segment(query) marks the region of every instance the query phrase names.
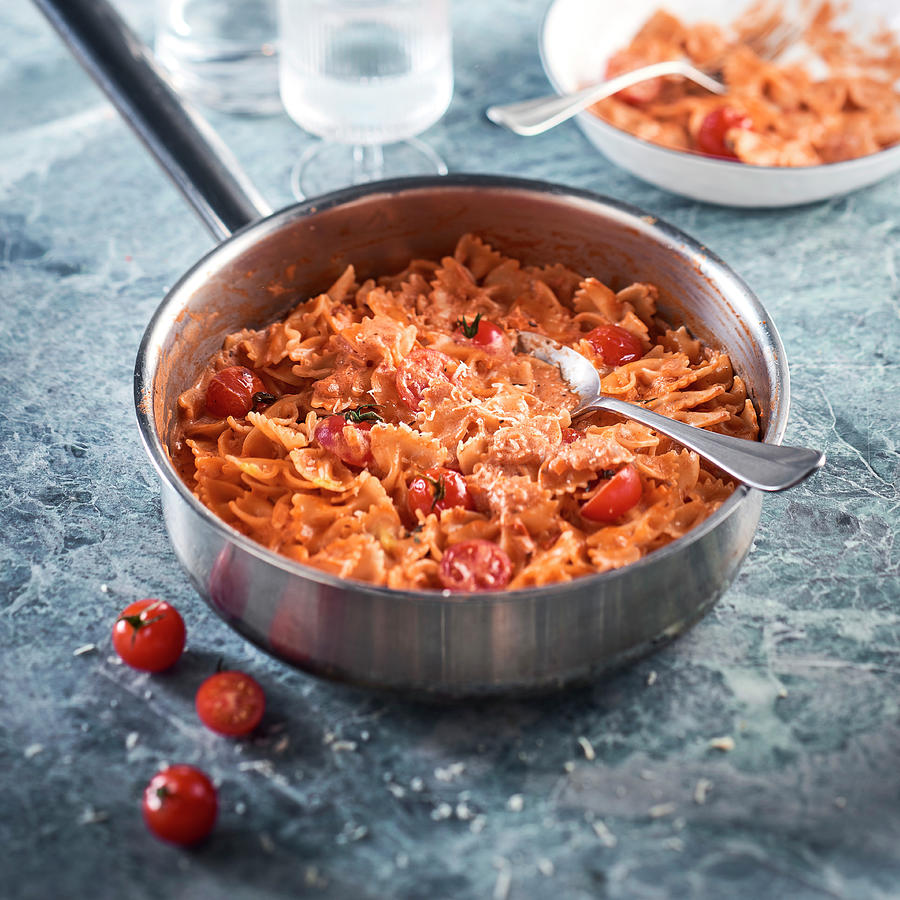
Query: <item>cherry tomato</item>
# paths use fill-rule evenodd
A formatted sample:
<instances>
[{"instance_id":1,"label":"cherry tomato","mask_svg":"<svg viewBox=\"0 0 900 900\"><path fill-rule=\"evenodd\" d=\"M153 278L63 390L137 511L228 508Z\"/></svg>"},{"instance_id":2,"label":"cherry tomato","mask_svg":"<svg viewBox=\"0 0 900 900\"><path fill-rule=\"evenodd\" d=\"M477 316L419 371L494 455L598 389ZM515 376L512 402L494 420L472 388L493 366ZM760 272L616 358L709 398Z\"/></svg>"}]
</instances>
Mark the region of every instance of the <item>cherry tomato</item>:
<instances>
[{"instance_id":1,"label":"cherry tomato","mask_svg":"<svg viewBox=\"0 0 900 900\"><path fill-rule=\"evenodd\" d=\"M247 735L254 730L262 718L265 708L265 696L262 688L257 681L250 676L238 671L221 671L207 678L198 689L195 700L196 711L203 724L217 733L234 737Z\"/></svg>"},{"instance_id":2,"label":"cherry tomato","mask_svg":"<svg viewBox=\"0 0 900 900\"><path fill-rule=\"evenodd\" d=\"M488 349L497 349L507 344L506 335L502 328L492 322L483 319L479 312L470 323L464 316L457 323L458 327L455 334L471 340L472 344Z\"/></svg>"},{"instance_id":3,"label":"cherry tomato","mask_svg":"<svg viewBox=\"0 0 900 900\"><path fill-rule=\"evenodd\" d=\"M154 599L142 599L131 604L122 611L113 626L112 639L114 648L123 661L134 668L145 671L156 672L170 668L181 656L185 642L185 626L182 618L175 608L165 601Z\"/></svg>"},{"instance_id":4,"label":"cherry tomato","mask_svg":"<svg viewBox=\"0 0 900 900\"><path fill-rule=\"evenodd\" d=\"M255 406L254 396L261 394L266 398L272 397L265 392L265 386L259 376L244 366L232 366L221 370L211 379L207 387L205 404L208 414L221 418L231 416L238 418L246 416ZM273 402L273 398L267 402Z\"/></svg>"},{"instance_id":5,"label":"cherry tomato","mask_svg":"<svg viewBox=\"0 0 900 900\"><path fill-rule=\"evenodd\" d=\"M512 563L505 551L495 543L480 539L472 539L459 542L448 547L441 560L439 570L439 577L444 587L453 591L465 592L499 590L505 588L510 580L512 572Z\"/></svg>"},{"instance_id":6,"label":"cherry tomato","mask_svg":"<svg viewBox=\"0 0 900 900\"><path fill-rule=\"evenodd\" d=\"M408 505L411 515L416 519L416 511L420 510L426 516L432 512L439 513L443 510L454 507L473 509L473 504L465 480L459 472L447 468L438 467L427 469L423 474L413 477L408 489Z\"/></svg>"},{"instance_id":7,"label":"cherry tomato","mask_svg":"<svg viewBox=\"0 0 900 900\"><path fill-rule=\"evenodd\" d=\"M216 790L210 780L202 771L189 765L177 764L160 771L150 781L144 791L142 806L143 817L149 829L158 837L169 842L186 846L195 844L206 838L213 828L218 807Z\"/></svg>"},{"instance_id":8,"label":"cherry tomato","mask_svg":"<svg viewBox=\"0 0 900 900\"><path fill-rule=\"evenodd\" d=\"M744 113L727 106L721 106L708 113L702 121L696 139L697 149L701 152L711 156L732 159L738 158L733 149L727 141L727 133L731 128L752 129L753 125L751 118Z\"/></svg>"},{"instance_id":9,"label":"cherry tomato","mask_svg":"<svg viewBox=\"0 0 900 900\"><path fill-rule=\"evenodd\" d=\"M598 490L582 506L581 513L585 518L595 521L610 523L617 520L640 501L642 494L642 485L636 468L631 464L626 464L610 478L602 483Z\"/></svg>"},{"instance_id":10,"label":"cherry tomato","mask_svg":"<svg viewBox=\"0 0 900 900\"><path fill-rule=\"evenodd\" d=\"M632 105L639 106L653 102L658 98L662 90L663 82L659 77L640 82L617 92L614 96ZM606 73L606 78L610 79L650 64L651 61L627 50L621 50L611 56L607 62Z\"/></svg>"},{"instance_id":11,"label":"cherry tomato","mask_svg":"<svg viewBox=\"0 0 900 900\"><path fill-rule=\"evenodd\" d=\"M586 334L585 338L603 358L603 362L608 366L618 366L641 358L645 354L642 345L638 338L622 327L611 324L599 326Z\"/></svg>"},{"instance_id":12,"label":"cherry tomato","mask_svg":"<svg viewBox=\"0 0 900 900\"><path fill-rule=\"evenodd\" d=\"M582 432L570 427L563 429L562 438L563 443L570 444L574 442L582 437Z\"/></svg>"},{"instance_id":13,"label":"cherry tomato","mask_svg":"<svg viewBox=\"0 0 900 900\"><path fill-rule=\"evenodd\" d=\"M348 422L344 415L332 415L320 421L316 426L314 434L315 438L323 448L331 452L347 465L364 468L372 459L369 433L374 423L370 421L356 422ZM349 441L345 435L345 428L356 429L355 441Z\"/></svg>"},{"instance_id":14,"label":"cherry tomato","mask_svg":"<svg viewBox=\"0 0 900 900\"><path fill-rule=\"evenodd\" d=\"M399 396L412 412L419 411L424 391L435 382L442 380L449 380L448 369L454 361L441 351L425 348L416 348L401 362L396 374L396 385Z\"/></svg>"}]
</instances>

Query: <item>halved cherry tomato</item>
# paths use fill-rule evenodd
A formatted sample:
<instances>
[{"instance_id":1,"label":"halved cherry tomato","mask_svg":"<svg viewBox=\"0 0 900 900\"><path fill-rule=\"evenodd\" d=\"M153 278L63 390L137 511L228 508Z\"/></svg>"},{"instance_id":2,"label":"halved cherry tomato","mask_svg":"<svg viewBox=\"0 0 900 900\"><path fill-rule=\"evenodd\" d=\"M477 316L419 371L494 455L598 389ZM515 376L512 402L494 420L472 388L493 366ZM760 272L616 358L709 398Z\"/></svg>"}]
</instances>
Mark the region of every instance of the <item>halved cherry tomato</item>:
<instances>
[{"instance_id":1,"label":"halved cherry tomato","mask_svg":"<svg viewBox=\"0 0 900 900\"><path fill-rule=\"evenodd\" d=\"M562 439L563 443L570 444L581 438L583 433L571 427L563 428Z\"/></svg>"},{"instance_id":2,"label":"halved cherry tomato","mask_svg":"<svg viewBox=\"0 0 900 900\"><path fill-rule=\"evenodd\" d=\"M439 568L439 577L444 587L450 590L464 592L499 590L505 588L510 580L512 572L512 563L505 551L495 543L480 539L472 539L459 542L447 548L441 560Z\"/></svg>"},{"instance_id":3,"label":"halved cherry tomato","mask_svg":"<svg viewBox=\"0 0 900 900\"><path fill-rule=\"evenodd\" d=\"M585 338L603 358L603 362L608 366L618 366L641 358L645 354L642 345L638 338L622 327L612 324L605 324L599 326L586 334Z\"/></svg>"},{"instance_id":4,"label":"halved cherry tomato","mask_svg":"<svg viewBox=\"0 0 900 900\"><path fill-rule=\"evenodd\" d=\"M502 328L492 322L483 319L479 312L471 322L464 317L457 321L457 327L456 334L471 340L472 344L488 349L498 349L507 343L506 335Z\"/></svg>"},{"instance_id":5,"label":"halved cherry tomato","mask_svg":"<svg viewBox=\"0 0 900 900\"><path fill-rule=\"evenodd\" d=\"M442 352L427 348L415 348L401 363L396 372L396 384L398 393L402 401L414 412L419 410L424 392L431 385L441 380L449 380L449 370L453 364L453 360Z\"/></svg>"},{"instance_id":6,"label":"halved cherry tomato","mask_svg":"<svg viewBox=\"0 0 900 900\"><path fill-rule=\"evenodd\" d=\"M189 765L177 764L160 771L150 781L144 791L142 805L143 817L149 829L158 837L169 842L185 846L194 845L208 836L215 822L218 807L216 790L209 778L200 770Z\"/></svg>"},{"instance_id":7,"label":"halved cherry tomato","mask_svg":"<svg viewBox=\"0 0 900 900\"><path fill-rule=\"evenodd\" d=\"M416 519L416 511L420 510L425 517L432 512L439 513L443 510L454 507L473 508L473 504L464 478L459 472L442 467L428 468L423 474L415 476L410 483L408 490L408 505L411 515Z\"/></svg>"},{"instance_id":8,"label":"halved cherry tomato","mask_svg":"<svg viewBox=\"0 0 900 900\"><path fill-rule=\"evenodd\" d=\"M246 735L254 730L262 718L265 708L265 696L262 688L257 681L247 674L237 671L221 671L207 678L198 689L195 700L196 711L203 724L217 733L234 737Z\"/></svg>"},{"instance_id":9,"label":"halved cherry tomato","mask_svg":"<svg viewBox=\"0 0 900 900\"><path fill-rule=\"evenodd\" d=\"M660 77L643 81L617 92L614 96L632 105L638 106L653 102L658 98L662 89L663 81ZM606 78L610 79L650 64L652 61L627 50L621 50L612 55L607 62L606 73Z\"/></svg>"},{"instance_id":10,"label":"halved cherry tomato","mask_svg":"<svg viewBox=\"0 0 900 900\"><path fill-rule=\"evenodd\" d=\"M343 414L329 416L317 423L314 434L315 438L323 448L331 452L347 465L363 468L372 461L371 447L369 433L374 423L370 421L349 422Z\"/></svg>"},{"instance_id":11,"label":"halved cherry tomato","mask_svg":"<svg viewBox=\"0 0 900 900\"><path fill-rule=\"evenodd\" d=\"M170 668L180 657L184 648L186 631L183 620L177 610L165 601L154 599L142 599L132 603L123 610L113 626L112 639L114 648L123 661L134 668L144 671L157 672Z\"/></svg>"},{"instance_id":12,"label":"halved cherry tomato","mask_svg":"<svg viewBox=\"0 0 900 900\"><path fill-rule=\"evenodd\" d=\"M602 483L598 490L582 506L581 513L585 518L595 521L610 523L617 520L640 501L642 494L642 485L636 468L631 464L626 464L608 480Z\"/></svg>"},{"instance_id":13,"label":"halved cherry tomato","mask_svg":"<svg viewBox=\"0 0 900 900\"><path fill-rule=\"evenodd\" d=\"M243 366L233 366L220 370L208 383L205 402L207 413L220 418L231 416L238 418L246 416L261 399L256 395L261 395L265 402L272 403L275 398L266 393L265 385L256 373Z\"/></svg>"},{"instance_id":14,"label":"halved cherry tomato","mask_svg":"<svg viewBox=\"0 0 900 900\"><path fill-rule=\"evenodd\" d=\"M711 156L734 160L738 158L727 139L727 134L729 130L737 128L742 129L752 129L753 125L752 119L746 114L728 106L721 106L708 113L702 121L696 139L697 149L701 152Z\"/></svg>"}]
</instances>

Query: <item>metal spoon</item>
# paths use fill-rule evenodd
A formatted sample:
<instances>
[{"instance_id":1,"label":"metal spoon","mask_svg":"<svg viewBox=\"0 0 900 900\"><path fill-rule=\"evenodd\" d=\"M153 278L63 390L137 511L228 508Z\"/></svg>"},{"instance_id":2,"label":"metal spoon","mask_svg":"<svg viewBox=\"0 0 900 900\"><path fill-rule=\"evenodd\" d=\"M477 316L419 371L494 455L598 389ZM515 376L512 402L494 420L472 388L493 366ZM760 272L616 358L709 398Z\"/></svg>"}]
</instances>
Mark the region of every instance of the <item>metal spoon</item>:
<instances>
[{"instance_id":1,"label":"metal spoon","mask_svg":"<svg viewBox=\"0 0 900 900\"><path fill-rule=\"evenodd\" d=\"M682 444L748 486L765 491L779 491L793 486L821 467L825 461L825 454L811 449L762 443L726 436L683 423L646 409L641 406L603 395L600 376L590 361L578 352L536 333L522 332L518 336L518 350L558 367L563 378L581 400L570 414L573 419L592 410L606 410L642 423Z\"/></svg>"},{"instance_id":2,"label":"metal spoon","mask_svg":"<svg viewBox=\"0 0 900 900\"><path fill-rule=\"evenodd\" d=\"M680 75L696 83L710 92L720 95L726 93L727 89L723 84L683 60L671 60L645 66L570 94L549 96L503 105L494 105L487 108L484 114L494 123L505 127L520 135L529 136L540 134L567 120L596 102L634 84L654 78L669 75Z\"/></svg>"}]
</instances>

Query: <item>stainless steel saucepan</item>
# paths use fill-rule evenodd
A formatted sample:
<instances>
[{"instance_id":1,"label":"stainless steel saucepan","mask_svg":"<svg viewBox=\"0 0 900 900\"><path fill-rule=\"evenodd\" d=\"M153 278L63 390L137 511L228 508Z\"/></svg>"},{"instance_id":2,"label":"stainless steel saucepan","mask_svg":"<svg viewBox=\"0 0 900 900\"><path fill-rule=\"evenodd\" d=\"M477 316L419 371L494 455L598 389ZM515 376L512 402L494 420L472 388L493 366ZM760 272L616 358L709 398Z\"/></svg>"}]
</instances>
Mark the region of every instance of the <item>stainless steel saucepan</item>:
<instances>
[{"instance_id":1,"label":"stainless steel saucepan","mask_svg":"<svg viewBox=\"0 0 900 900\"><path fill-rule=\"evenodd\" d=\"M401 269L411 257L435 258L451 252L459 235L471 230L526 263L560 262L620 287L638 279L659 285L664 313L728 352L752 390L766 443L781 443L788 416L789 378L783 347L770 318L744 283L720 260L678 230L622 203L545 182L476 175L401 180L351 188L267 215L261 200L222 148L155 73L149 55L103 0L34 0L172 176L221 243L186 273L165 298L147 327L135 368L135 395L141 436L160 478L164 518L177 555L199 593L233 627L257 645L311 673L352 682L451 697L544 689L583 679L627 661L678 635L707 611L731 582L749 549L759 517L762 495L741 486L710 519L681 539L620 570L539 588L447 599L439 593L394 590L337 578L271 553L221 522L194 497L175 471L169 453L178 395L190 385L229 332L272 322L299 298L321 292L350 262L362 277Z\"/></svg>"}]
</instances>

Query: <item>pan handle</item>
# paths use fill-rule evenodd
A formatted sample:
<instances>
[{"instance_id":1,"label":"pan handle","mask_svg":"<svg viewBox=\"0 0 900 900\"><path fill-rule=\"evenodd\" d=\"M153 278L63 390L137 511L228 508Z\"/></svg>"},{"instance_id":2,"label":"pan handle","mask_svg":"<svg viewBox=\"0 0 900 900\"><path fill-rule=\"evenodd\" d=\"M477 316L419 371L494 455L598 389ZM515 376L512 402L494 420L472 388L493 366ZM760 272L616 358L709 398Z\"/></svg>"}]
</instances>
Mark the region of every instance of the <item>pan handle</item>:
<instances>
[{"instance_id":1,"label":"pan handle","mask_svg":"<svg viewBox=\"0 0 900 900\"><path fill-rule=\"evenodd\" d=\"M178 97L150 52L106 0L33 0L50 22L81 64L105 92L113 104L131 126L218 240L226 239L236 230L272 211L242 170L236 159L204 119Z\"/></svg>"}]
</instances>

